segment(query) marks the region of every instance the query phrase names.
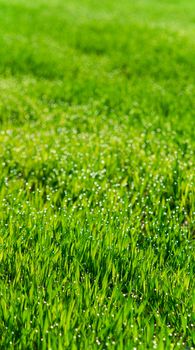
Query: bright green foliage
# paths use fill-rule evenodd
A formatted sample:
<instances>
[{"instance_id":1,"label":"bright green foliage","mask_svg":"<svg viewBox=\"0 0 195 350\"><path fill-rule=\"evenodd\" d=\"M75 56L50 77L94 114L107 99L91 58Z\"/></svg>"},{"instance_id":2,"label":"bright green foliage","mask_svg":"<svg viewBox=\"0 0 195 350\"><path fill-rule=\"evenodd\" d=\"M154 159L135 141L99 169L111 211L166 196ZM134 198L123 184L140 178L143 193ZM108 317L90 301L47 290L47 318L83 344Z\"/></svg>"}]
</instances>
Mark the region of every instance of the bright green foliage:
<instances>
[{"instance_id":1,"label":"bright green foliage","mask_svg":"<svg viewBox=\"0 0 195 350\"><path fill-rule=\"evenodd\" d=\"M195 119L195 0L32 0L0 0L0 296L0 349L28 350L43 349L61 350L68 349L128 349L194 349L195 343L194 325L195 305L194 271L195 197L194 185L195 145L194 123Z\"/></svg>"}]
</instances>

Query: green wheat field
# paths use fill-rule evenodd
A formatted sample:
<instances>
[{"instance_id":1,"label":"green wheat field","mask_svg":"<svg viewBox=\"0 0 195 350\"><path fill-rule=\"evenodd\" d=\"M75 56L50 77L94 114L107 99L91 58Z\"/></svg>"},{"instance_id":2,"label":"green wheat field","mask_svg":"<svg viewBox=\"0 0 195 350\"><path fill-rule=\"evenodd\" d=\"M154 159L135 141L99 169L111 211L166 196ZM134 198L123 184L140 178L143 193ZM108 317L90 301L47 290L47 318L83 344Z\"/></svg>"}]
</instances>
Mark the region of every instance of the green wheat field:
<instances>
[{"instance_id":1,"label":"green wheat field","mask_svg":"<svg viewBox=\"0 0 195 350\"><path fill-rule=\"evenodd\" d=\"M0 0L0 350L145 350L157 349L195 350L195 208L195 0L189 0L8 0Z\"/></svg>"}]
</instances>

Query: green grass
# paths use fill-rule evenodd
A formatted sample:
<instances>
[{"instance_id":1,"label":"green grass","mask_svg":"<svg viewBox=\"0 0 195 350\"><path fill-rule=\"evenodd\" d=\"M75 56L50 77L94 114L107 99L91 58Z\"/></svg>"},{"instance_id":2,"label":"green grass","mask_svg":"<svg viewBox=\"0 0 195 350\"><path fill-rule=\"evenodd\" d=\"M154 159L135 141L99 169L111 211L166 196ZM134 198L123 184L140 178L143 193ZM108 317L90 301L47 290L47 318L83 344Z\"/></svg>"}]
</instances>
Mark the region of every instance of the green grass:
<instances>
[{"instance_id":1,"label":"green grass","mask_svg":"<svg viewBox=\"0 0 195 350\"><path fill-rule=\"evenodd\" d=\"M0 349L34 350L95 349L150 349L195 349L195 286L194 282L195 188L194 174L195 156L195 135L194 131L195 111L195 0L120 0L48 0L0 0L0 277Z\"/></svg>"}]
</instances>

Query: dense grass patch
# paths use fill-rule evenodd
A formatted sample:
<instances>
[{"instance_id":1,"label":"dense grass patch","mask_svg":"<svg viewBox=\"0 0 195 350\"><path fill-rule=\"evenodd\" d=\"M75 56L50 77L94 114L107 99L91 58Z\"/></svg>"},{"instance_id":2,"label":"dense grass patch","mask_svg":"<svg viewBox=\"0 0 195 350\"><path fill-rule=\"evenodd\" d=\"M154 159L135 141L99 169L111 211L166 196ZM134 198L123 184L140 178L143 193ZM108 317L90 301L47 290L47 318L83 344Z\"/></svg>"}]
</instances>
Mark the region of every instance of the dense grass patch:
<instances>
[{"instance_id":1,"label":"dense grass patch","mask_svg":"<svg viewBox=\"0 0 195 350\"><path fill-rule=\"evenodd\" d=\"M0 1L0 267L0 349L7 349L161 349L194 349L195 343L194 323L195 309L194 261L195 207L194 155L195 145L194 125L195 33L195 4L193 0L168 1L146 0L131 1L91 0L36 0L32 2L21 0Z\"/></svg>"}]
</instances>

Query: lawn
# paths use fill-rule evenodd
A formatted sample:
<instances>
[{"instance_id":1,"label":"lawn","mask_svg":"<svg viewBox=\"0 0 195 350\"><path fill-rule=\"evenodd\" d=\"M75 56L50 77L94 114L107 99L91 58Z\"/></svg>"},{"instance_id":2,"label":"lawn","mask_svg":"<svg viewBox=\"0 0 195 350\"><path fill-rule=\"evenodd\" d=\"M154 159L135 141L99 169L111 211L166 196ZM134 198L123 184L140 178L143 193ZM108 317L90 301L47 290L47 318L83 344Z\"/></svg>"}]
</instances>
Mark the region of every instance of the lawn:
<instances>
[{"instance_id":1,"label":"lawn","mask_svg":"<svg viewBox=\"0 0 195 350\"><path fill-rule=\"evenodd\" d=\"M0 0L0 349L4 350L108 350L195 349L195 285L193 277L195 272L195 45L195 0L101 0Z\"/></svg>"}]
</instances>

